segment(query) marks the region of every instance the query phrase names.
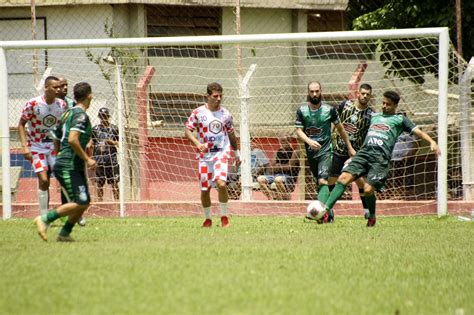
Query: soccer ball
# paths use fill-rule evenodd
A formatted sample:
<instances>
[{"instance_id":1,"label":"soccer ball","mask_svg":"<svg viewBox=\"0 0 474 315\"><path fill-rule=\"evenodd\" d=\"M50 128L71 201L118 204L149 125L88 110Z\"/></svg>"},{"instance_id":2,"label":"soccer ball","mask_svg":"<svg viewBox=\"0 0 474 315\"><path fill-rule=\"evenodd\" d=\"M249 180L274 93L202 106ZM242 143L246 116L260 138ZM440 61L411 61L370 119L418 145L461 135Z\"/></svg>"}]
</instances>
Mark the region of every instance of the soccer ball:
<instances>
[{"instance_id":1,"label":"soccer ball","mask_svg":"<svg viewBox=\"0 0 474 315\"><path fill-rule=\"evenodd\" d=\"M326 212L325 206L318 200L316 200L309 203L309 205L307 207L307 217L314 220L321 220Z\"/></svg>"}]
</instances>

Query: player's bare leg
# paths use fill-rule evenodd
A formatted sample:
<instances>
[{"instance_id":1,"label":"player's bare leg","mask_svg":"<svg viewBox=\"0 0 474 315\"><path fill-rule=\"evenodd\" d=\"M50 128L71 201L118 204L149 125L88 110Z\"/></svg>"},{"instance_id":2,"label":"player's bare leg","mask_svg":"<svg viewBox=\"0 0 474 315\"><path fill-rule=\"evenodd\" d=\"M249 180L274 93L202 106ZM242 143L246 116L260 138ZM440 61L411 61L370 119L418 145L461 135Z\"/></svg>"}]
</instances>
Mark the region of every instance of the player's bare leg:
<instances>
[{"instance_id":1,"label":"player's bare leg","mask_svg":"<svg viewBox=\"0 0 474 315\"><path fill-rule=\"evenodd\" d=\"M205 217L205 221L203 222L202 227L204 227L208 228L212 226L211 202L210 193L210 187L209 189L205 191L201 190L201 202L204 212Z\"/></svg>"},{"instance_id":2,"label":"player's bare leg","mask_svg":"<svg viewBox=\"0 0 474 315\"><path fill-rule=\"evenodd\" d=\"M40 212L41 215L46 214L48 210L49 206L49 192L50 180L47 171L43 171L36 173L36 174L38 178L38 197Z\"/></svg>"}]
</instances>

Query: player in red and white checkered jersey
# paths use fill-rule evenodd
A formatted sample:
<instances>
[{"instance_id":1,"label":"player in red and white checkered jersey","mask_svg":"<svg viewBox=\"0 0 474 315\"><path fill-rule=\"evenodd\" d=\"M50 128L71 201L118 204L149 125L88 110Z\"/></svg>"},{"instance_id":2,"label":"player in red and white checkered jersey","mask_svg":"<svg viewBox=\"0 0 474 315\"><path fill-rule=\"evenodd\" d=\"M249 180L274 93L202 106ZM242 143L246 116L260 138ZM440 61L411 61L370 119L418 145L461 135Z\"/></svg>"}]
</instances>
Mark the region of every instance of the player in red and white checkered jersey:
<instances>
[{"instance_id":1,"label":"player in red and white checkered jersey","mask_svg":"<svg viewBox=\"0 0 474 315\"><path fill-rule=\"evenodd\" d=\"M229 227L229 222L227 211L228 196L227 189L227 182L228 162L231 156L231 146L236 152L236 157L239 157L237 141L234 131L233 121L231 113L226 109L221 106L223 87L218 83L213 82L207 85L207 104L200 106L194 110L186 123L185 136L197 147L197 157L199 160L199 173L201 192L201 201L206 218L202 227L212 227L210 190L215 183L217 188L221 212L221 227ZM193 134L196 129L198 137Z\"/></svg>"},{"instance_id":2,"label":"player in red and white checkered jersey","mask_svg":"<svg viewBox=\"0 0 474 315\"><path fill-rule=\"evenodd\" d=\"M62 114L66 111L67 107L66 103L62 100L58 98L61 88L60 82L58 78L54 76L50 76L46 78L44 88L44 95L39 96L30 100L23 106L18 128L20 139L22 144L24 157L32 163L35 172L38 178L38 195L40 210L41 214L46 213L48 209L49 197L50 174L53 168L56 153L52 139L49 134L56 126Z\"/></svg>"}]
</instances>

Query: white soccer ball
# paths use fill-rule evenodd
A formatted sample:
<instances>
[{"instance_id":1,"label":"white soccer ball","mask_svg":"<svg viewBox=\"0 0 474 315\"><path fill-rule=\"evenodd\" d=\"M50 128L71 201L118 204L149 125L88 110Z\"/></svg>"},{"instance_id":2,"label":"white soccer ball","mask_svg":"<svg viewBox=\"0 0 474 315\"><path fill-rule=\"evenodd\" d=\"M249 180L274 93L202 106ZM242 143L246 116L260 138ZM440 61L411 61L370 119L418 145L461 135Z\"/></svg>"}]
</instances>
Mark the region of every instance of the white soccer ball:
<instances>
[{"instance_id":1,"label":"white soccer ball","mask_svg":"<svg viewBox=\"0 0 474 315\"><path fill-rule=\"evenodd\" d=\"M311 202L310 202L308 206L307 207L307 217L316 220L322 219L324 215L326 212L325 206L318 200L316 200Z\"/></svg>"}]
</instances>

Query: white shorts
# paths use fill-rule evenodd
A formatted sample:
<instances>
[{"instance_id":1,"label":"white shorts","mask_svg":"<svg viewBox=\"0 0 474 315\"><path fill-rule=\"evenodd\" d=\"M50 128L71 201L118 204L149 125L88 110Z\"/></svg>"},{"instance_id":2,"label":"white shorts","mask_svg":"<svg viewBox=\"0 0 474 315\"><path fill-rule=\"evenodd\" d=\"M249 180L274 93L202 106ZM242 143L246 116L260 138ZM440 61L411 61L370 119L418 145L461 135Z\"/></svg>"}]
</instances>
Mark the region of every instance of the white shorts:
<instances>
[{"instance_id":1,"label":"white shorts","mask_svg":"<svg viewBox=\"0 0 474 315\"><path fill-rule=\"evenodd\" d=\"M32 155L32 165L35 173L39 173L45 171L52 171L56 160L56 154L55 152L45 153L40 153L32 151L31 153Z\"/></svg>"},{"instance_id":2,"label":"white shorts","mask_svg":"<svg viewBox=\"0 0 474 315\"><path fill-rule=\"evenodd\" d=\"M201 191L208 191L215 183L219 179L224 180L222 181L227 181L228 167L228 160L227 156L225 156L215 161L207 161L199 160L199 171L200 183Z\"/></svg>"}]
</instances>

